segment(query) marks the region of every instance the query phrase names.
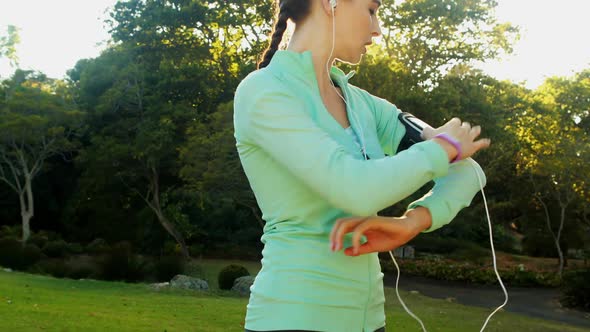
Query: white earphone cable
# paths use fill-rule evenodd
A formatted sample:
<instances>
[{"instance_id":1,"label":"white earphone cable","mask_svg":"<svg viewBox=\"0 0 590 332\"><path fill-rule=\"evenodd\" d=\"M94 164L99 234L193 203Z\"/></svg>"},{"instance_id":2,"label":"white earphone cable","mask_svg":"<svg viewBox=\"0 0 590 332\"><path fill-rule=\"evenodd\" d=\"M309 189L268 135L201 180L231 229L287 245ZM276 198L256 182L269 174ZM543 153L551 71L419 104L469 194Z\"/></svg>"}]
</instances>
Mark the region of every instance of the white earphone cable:
<instances>
[{"instance_id":1,"label":"white earphone cable","mask_svg":"<svg viewBox=\"0 0 590 332\"><path fill-rule=\"evenodd\" d=\"M503 304L496 308L486 319L480 331L483 332L489 321L493 315L507 304L508 300L508 294L497 269L496 256L493 241L492 226L486 199L481 178L473 159L467 158L470 162L476 173L479 183L484 202L489 229L490 243L492 251L494 270L505 296L505 300ZM330 72L330 61L332 58L335 46L335 20L334 9L336 5L336 0L331 0L330 3L332 14L332 44L330 54L326 63L326 70L330 83L338 95L343 101L347 110L349 109L348 104L344 97L339 93L331 79ZM398 286L400 277L400 269L391 251L388 251L396 268L397 274L395 288L398 299L408 314L419 322L423 331L427 332L424 323L413 313L410 310L403 301L400 295ZM350 114L352 114L360 132L360 140L362 147L362 153L365 160L367 159L367 153L361 124L352 109L350 109Z\"/></svg>"},{"instance_id":2,"label":"white earphone cable","mask_svg":"<svg viewBox=\"0 0 590 332\"><path fill-rule=\"evenodd\" d=\"M488 323L490 319L493 315L507 304L508 300L508 294L499 274L497 267L495 251L493 241L492 227L491 220L482 182L481 177L475 165L475 161L471 158L467 158L474 170L477 176L481 191L484 202L489 229L490 243L492 251L493 262L494 270L500 285L505 295L505 299L503 303L498 307L488 316L479 332L483 332ZM399 291L398 286L400 275L400 270L398 265L391 251L389 253L395 266L397 271L396 286L396 294L400 302L408 314L420 323L423 331L427 332L426 328L421 320L409 310L401 298Z\"/></svg>"},{"instance_id":3,"label":"white earphone cable","mask_svg":"<svg viewBox=\"0 0 590 332\"><path fill-rule=\"evenodd\" d=\"M330 54L326 63L326 71L328 75L328 79L338 96L342 99L345 104L345 109L350 111L356 122L358 130L360 131L359 135L363 157L367 161L367 154L363 131L360 122L356 116L353 110L348 107L348 104L344 97L339 93L331 79L330 72L330 64L334 50L335 46L335 29L336 27L335 22L335 18L334 9L337 3L333 0L330 3L332 14L332 44Z\"/></svg>"}]
</instances>

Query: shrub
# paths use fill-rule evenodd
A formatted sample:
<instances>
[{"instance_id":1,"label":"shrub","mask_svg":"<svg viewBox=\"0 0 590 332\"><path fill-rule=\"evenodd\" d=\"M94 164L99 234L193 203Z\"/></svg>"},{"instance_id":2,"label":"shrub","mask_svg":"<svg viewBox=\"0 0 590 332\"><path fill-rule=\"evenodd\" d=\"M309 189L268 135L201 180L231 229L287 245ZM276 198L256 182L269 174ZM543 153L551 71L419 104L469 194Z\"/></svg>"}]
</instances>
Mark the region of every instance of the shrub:
<instances>
[{"instance_id":1,"label":"shrub","mask_svg":"<svg viewBox=\"0 0 590 332\"><path fill-rule=\"evenodd\" d=\"M163 256L155 263L154 267L156 280L160 282L169 281L176 275L184 273L186 264L184 258L180 256Z\"/></svg>"},{"instance_id":2,"label":"shrub","mask_svg":"<svg viewBox=\"0 0 590 332\"><path fill-rule=\"evenodd\" d=\"M75 266L71 267L67 274L68 278L75 279L92 278L96 276L97 274L93 268L89 266Z\"/></svg>"},{"instance_id":3,"label":"shrub","mask_svg":"<svg viewBox=\"0 0 590 332\"><path fill-rule=\"evenodd\" d=\"M0 240L0 265L17 270L24 270L38 261L41 256L41 252L38 247L32 244L27 244L24 248L19 240L12 238L4 238Z\"/></svg>"},{"instance_id":4,"label":"shrub","mask_svg":"<svg viewBox=\"0 0 590 332\"><path fill-rule=\"evenodd\" d=\"M56 241L51 241L47 242L45 246L43 247L42 252L49 257L54 258L61 258L66 256L67 255L67 251L68 245L65 241L61 240L54 240Z\"/></svg>"},{"instance_id":5,"label":"shrub","mask_svg":"<svg viewBox=\"0 0 590 332\"><path fill-rule=\"evenodd\" d=\"M22 253L21 260L22 264L21 269L23 270L28 268L28 267L33 265L39 261L41 257L41 249L39 249L39 247L34 244L28 244L23 248L22 249Z\"/></svg>"},{"instance_id":6,"label":"shrub","mask_svg":"<svg viewBox=\"0 0 590 332\"><path fill-rule=\"evenodd\" d=\"M235 280L236 279L243 276L249 276L250 274L246 268L242 266L238 265L231 264L223 268L220 272L218 276L218 280L219 288L222 289L227 290L231 289Z\"/></svg>"},{"instance_id":7,"label":"shrub","mask_svg":"<svg viewBox=\"0 0 590 332\"><path fill-rule=\"evenodd\" d=\"M189 252L192 257L197 257L201 256L204 252L204 245L200 243L198 244L193 244L189 246Z\"/></svg>"},{"instance_id":8,"label":"shrub","mask_svg":"<svg viewBox=\"0 0 590 332\"><path fill-rule=\"evenodd\" d=\"M31 234L30 239L29 237L28 243L34 244L35 245L39 248L43 248L45 246L49 239L47 235L42 232L37 232L39 233L35 233Z\"/></svg>"},{"instance_id":9,"label":"shrub","mask_svg":"<svg viewBox=\"0 0 590 332\"><path fill-rule=\"evenodd\" d=\"M14 269L17 269L20 263L20 258L22 250L21 242L14 238L9 238L8 237L0 239L0 265Z\"/></svg>"},{"instance_id":10,"label":"shrub","mask_svg":"<svg viewBox=\"0 0 590 332\"><path fill-rule=\"evenodd\" d=\"M96 238L90 243L86 246L86 251L91 254L96 255L101 254L107 251L108 249L108 245L104 239L100 238Z\"/></svg>"},{"instance_id":11,"label":"shrub","mask_svg":"<svg viewBox=\"0 0 590 332\"><path fill-rule=\"evenodd\" d=\"M590 279L590 268L583 269L585 270L572 271L564 273L562 281L563 280L561 288L562 294L560 301L564 306L579 308L586 310L590 310L590 285L588 282Z\"/></svg>"},{"instance_id":12,"label":"shrub","mask_svg":"<svg viewBox=\"0 0 590 332\"><path fill-rule=\"evenodd\" d=\"M66 249L68 253L73 254L81 254L85 251L84 250L83 246L79 243L70 243L66 244Z\"/></svg>"},{"instance_id":13,"label":"shrub","mask_svg":"<svg viewBox=\"0 0 590 332\"><path fill-rule=\"evenodd\" d=\"M16 224L11 226L6 225L2 225L0 228L0 238L7 237L13 238L17 238L21 237L22 233L22 227L20 224Z\"/></svg>"},{"instance_id":14,"label":"shrub","mask_svg":"<svg viewBox=\"0 0 590 332\"><path fill-rule=\"evenodd\" d=\"M70 274L70 269L66 263L63 260L55 258L50 258L40 262L33 268L33 272L52 275L57 278L64 278Z\"/></svg>"},{"instance_id":15,"label":"shrub","mask_svg":"<svg viewBox=\"0 0 590 332\"><path fill-rule=\"evenodd\" d=\"M131 282L136 282L144 278L146 269L147 262L142 259L137 255L134 254L130 243L125 241L116 244L105 253L99 261L99 265L101 270L100 276L101 274L102 279L111 281L120 280Z\"/></svg>"},{"instance_id":16,"label":"shrub","mask_svg":"<svg viewBox=\"0 0 590 332\"><path fill-rule=\"evenodd\" d=\"M402 273L412 274L439 280L458 281L462 281L480 284L493 284L497 283L497 278L492 266L488 265L475 264L468 262L459 262L446 259L438 260L398 260ZM511 269L500 269L499 272L504 283L513 286L538 286L553 287L559 285L559 281L555 273L530 271L517 268ZM384 272L389 273L395 271L395 267L391 261L385 259L381 263Z\"/></svg>"}]
</instances>

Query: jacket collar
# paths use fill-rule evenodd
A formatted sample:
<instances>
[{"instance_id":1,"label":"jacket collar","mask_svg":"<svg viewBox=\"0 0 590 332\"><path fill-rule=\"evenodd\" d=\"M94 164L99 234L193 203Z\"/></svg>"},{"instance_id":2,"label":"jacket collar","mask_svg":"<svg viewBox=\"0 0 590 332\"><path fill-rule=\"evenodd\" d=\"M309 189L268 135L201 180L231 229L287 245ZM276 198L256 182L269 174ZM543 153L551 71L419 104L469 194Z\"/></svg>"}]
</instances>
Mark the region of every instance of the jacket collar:
<instances>
[{"instance_id":1,"label":"jacket collar","mask_svg":"<svg viewBox=\"0 0 590 332\"><path fill-rule=\"evenodd\" d=\"M277 71L284 75L288 72L288 75L296 77L303 80L308 83L317 86L317 81L313 64L311 51L305 51L301 53L287 50L277 50L268 66L270 68L274 71ZM332 66L330 70L330 75L333 81L337 83L341 87L348 85L348 80L355 74L355 70L347 74L337 67Z\"/></svg>"},{"instance_id":2,"label":"jacket collar","mask_svg":"<svg viewBox=\"0 0 590 332\"><path fill-rule=\"evenodd\" d=\"M275 74L285 79L290 80L296 79L302 81L314 91L317 96L318 102L322 102L319 94L318 85L312 59L312 55L311 51L306 51L301 53L285 50L277 50L267 68ZM332 134L335 139L348 149L346 150L362 159L362 155L354 140L323 106L320 111L314 110L309 110L313 119L318 121L318 124ZM348 80L356 73L353 71L346 75L339 67L332 66L330 73L331 78L342 90L345 98L348 100ZM357 122L357 118L352 113L352 103L349 99L346 109L348 118L352 128L357 135L364 132L358 127L363 125ZM364 141L364 136L359 138Z\"/></svg>"}]
</instances>

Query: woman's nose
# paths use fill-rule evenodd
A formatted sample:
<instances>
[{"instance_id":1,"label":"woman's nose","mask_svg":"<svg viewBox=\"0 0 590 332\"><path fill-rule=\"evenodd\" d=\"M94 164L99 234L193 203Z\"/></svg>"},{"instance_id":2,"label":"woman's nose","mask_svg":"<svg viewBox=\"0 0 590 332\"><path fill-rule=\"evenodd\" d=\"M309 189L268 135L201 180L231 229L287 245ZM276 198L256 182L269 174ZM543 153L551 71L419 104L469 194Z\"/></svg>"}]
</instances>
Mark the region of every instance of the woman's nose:
<instances>
[{"instance_id":1,"label":"woman's nose","mask_svg":"<svg viewBox=\"0 0 590 332\"><path fill-rule=\"evenodd\" d=\"M373 33L371 33L373 37L377 37L381 36L382 32L380 27L380 23L378 19L374 19L373 21L372 32Z\"/></svg>"}]
</instances>

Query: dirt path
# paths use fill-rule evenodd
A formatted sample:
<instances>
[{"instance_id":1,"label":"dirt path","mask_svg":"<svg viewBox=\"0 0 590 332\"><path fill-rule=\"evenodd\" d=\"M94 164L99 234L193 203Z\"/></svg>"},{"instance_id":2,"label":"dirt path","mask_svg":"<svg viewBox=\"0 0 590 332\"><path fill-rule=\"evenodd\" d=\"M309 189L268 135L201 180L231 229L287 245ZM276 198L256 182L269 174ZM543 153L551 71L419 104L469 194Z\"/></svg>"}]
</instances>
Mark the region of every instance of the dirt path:
<instances>
[{"instance_id":1,"label":"dirt path","mask_svg":"<svg viewBox=\"0 0 590 332\"><path fill-rule=\"evenodd\" d=\"M590 313L562 308L558 301L559 293L558 289L507 287L509 298L508 304L504 307L506 311L535 317L563 322L572 325L590 328ZM479 306L493 309L500 305L504 302L504 294L500 286L487 286L473 285L455 282L442 281L410 276L402 274L399 284L401 289L407 291L417 291L422 294L434 298L444 299L453 298L455 302L472 306ZM390 287L395 287L395 274L385 274L384 285Z\"/></svg>"}]
</instances>

